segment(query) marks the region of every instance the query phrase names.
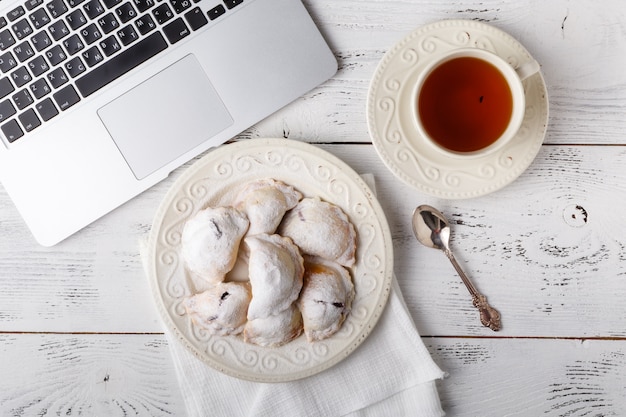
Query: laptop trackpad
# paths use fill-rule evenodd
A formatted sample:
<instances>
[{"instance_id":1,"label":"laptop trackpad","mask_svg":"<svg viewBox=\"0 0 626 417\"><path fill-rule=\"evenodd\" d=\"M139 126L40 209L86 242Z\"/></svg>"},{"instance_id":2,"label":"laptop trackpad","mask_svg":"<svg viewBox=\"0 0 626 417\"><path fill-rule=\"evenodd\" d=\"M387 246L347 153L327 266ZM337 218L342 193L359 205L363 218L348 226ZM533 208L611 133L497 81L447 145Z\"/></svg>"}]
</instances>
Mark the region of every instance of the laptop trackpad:
<instances>
[{"instance_id":1,"label":"laptop trackpad","mask_svg":"<svg viewBox=\"0 0 626 417\"><path fill-rule=\"evenodd\" d=\"M137 179L142 179L231 125L233 120L202 68L193 55L188 55L100 109L98 113L112 137Z\"/></svg>"}]
</instances>

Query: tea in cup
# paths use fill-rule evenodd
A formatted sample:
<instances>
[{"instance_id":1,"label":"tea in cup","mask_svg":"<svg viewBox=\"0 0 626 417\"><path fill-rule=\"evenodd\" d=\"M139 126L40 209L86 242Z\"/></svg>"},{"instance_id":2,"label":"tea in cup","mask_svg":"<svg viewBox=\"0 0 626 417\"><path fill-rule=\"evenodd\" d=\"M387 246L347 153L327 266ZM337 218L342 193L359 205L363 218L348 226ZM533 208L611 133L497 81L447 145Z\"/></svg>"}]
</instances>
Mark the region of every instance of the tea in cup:
<instances>
[{"instance_id":1,"label":"tea in cup","mask_svg":"<svg viewBox=\"0 0 626 417\"><path fill-rule=\"evenodd\" d=\"M525 110L525 95L522 83L523 79L539 71L539 63L532 61L516 69L494 53L478 48L463 48L454 50L442 56L430 65L418 80L416 91L416 120L418 131L434 146L444 153L455 156L480 156L498 149L512 139L521 127Z\"/></svg>"}]
</instances>

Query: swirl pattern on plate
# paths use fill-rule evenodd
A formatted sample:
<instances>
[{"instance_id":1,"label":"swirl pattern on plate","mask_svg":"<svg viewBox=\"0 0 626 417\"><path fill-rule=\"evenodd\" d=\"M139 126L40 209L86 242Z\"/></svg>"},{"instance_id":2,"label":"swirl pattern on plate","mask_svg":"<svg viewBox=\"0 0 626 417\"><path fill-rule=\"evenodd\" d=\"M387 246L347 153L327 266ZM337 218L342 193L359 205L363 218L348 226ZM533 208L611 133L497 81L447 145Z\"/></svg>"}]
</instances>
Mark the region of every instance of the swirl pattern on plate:
<instances>
[{"instance_id":1,"label":"swirl pattern on plate","mask_svg":"<svg viewBox=\"0 0 626 417\"><path fill-rule=\"evenodd\" d=\"M287 381L305 377L326 369L346 357L366 338L382 312L390 291L393 262L390 232L383 213L372 192L357 174L340 160L316 147L296 141L280 139L254 139L221 147L211 152L185 171L168 192L156 215L150 241L149 272L158 307L167 325L195 355L219 371L244 379L268 382ZM307 196L318 196L341 207L347 214L357 230L357 262L350 270L356 289L353 310L339 332L332 337L321 342L309 343L303 336L279 348L265 348L245 343L240 336L213 336L191 324L182 306L182 299L194 292L194 283L179 257L180 233L187 218L208 205L217 206L229 204L240 188L250 181L270 177L288 183Z\"/></svg>"}]
</instances>

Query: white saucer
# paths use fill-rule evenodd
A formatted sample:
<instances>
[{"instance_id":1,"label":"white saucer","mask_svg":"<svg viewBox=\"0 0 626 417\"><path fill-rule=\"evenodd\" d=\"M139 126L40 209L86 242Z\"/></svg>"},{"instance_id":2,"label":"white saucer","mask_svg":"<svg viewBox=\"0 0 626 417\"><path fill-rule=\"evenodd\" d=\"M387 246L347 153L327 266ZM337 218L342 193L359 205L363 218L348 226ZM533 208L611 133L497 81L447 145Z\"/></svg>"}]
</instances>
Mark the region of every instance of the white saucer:
<instances>
[{"instance_id":1,"label":"white saucer","mask_svg":"<svg viewBox=\"0 0 626 417\"><path fill-rule=\"evenodd\" d=\"M398 177L408 184L423 192L440 198L459 199L476 197L493 192L507 185L519 177L532 162L540 149L546 133L548 121L548 101L545 83L540 71L523 81L526 97L526 110L521 129L512 141L498 151L477 158L463 159L446 155L433 148L417 130L414 120L415 103L412 90L419 75L431 61L441 54L460 47L475 47L489 50L499 55L515 67L533 59L526 49L511 36L492 26L479 22L463 20L444 20L427 25L416 30L387 52L380 63L371 82L367 103L368 128L377 152L388 168Z\"/></svg>"}]
</instances>

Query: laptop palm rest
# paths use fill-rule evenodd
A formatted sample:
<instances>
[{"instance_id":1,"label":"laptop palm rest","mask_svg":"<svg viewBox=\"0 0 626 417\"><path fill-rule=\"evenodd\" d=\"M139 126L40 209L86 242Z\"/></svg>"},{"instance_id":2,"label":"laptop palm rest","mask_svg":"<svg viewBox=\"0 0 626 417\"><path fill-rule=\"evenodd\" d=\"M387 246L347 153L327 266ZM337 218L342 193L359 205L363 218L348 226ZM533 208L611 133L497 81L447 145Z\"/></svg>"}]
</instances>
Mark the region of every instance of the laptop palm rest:
<instances>
[{"instance_id":1,"label":"laptop palm rest","mask_svg":"<svg viewBox=\"0 0 626 417\"><path fill-rule=\"evenodd\" d=\"M221 99L198 62L193 55L188 55L98 110L99 115L136 178L140 180L157 170L231 125L233 120Z\"/></svg>"}]
</instances>

